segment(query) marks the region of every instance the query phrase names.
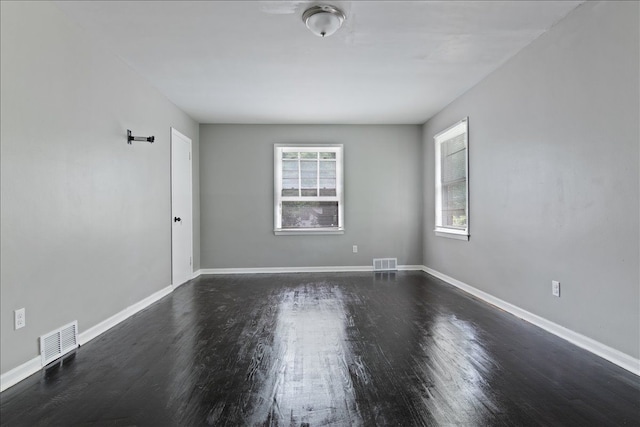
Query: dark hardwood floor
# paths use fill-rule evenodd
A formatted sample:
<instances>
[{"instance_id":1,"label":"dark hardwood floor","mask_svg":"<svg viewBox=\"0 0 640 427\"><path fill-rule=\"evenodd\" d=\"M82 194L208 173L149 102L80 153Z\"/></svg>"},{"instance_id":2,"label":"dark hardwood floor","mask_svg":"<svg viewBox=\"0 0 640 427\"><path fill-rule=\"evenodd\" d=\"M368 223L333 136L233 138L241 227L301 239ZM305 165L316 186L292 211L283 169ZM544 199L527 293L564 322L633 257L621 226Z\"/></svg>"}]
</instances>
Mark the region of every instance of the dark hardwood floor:
<instances>
[{"instance_id":1,"label":"dark hardwood floor","mask_svg":"<svg viewBox=\"0 0 640 427\"><path fill-rule=\"evenodd\" d=\"M639 377L519 319L482 302L422 272L401 272L394 274L368 273L202 276L85 345L61 365L35 375L2 393L0 415L2 426L313 426L583 426L640 425L640 386Z\"/></svg>"}]
</instances>

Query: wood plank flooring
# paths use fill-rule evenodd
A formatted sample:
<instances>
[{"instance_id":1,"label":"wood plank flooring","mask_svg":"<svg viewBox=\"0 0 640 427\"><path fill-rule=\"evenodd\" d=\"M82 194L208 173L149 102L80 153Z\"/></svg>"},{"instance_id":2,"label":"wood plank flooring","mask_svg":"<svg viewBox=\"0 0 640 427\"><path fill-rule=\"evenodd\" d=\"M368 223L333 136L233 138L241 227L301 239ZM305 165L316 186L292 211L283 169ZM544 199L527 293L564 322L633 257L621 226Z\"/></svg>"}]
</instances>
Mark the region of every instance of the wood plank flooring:
<instances>
[{"instance_id":1,"label":"wood plank flooring","mask_svg":"<svg viewBox=\"0 0 640 427\"><path fill-rule=\"evenodd\" d=\"M591 426L640 425L640 384L639 377L519 319L482 302L422 272L401 272L394 274L360 273L202 276L84 346L62 364L31 377L1 394L0 422L1 426L296 426Z\"/></svg>"}]
</instances>

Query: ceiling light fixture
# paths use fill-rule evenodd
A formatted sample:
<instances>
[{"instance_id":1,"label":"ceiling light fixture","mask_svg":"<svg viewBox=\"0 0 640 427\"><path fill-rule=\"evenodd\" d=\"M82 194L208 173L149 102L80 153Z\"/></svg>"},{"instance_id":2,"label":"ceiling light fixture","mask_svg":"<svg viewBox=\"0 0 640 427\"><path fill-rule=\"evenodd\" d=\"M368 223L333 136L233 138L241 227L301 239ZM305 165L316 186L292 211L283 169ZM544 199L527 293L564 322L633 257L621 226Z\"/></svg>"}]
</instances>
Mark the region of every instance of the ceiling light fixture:
<instances>
[{"instance_id":1,"label":"ceiling light fixture","mask_svg":"<svg viewBox=\"0 0 640 427\"><path fill-rule=\"evenodd\" d=\"M329 5L317 5L305 10L302 16L302 19L305 24L312 32L318 36L323 37L329 36L336 32L341 26L346 17L342 11L336 7Z\"/></svg>"}]
</instances>

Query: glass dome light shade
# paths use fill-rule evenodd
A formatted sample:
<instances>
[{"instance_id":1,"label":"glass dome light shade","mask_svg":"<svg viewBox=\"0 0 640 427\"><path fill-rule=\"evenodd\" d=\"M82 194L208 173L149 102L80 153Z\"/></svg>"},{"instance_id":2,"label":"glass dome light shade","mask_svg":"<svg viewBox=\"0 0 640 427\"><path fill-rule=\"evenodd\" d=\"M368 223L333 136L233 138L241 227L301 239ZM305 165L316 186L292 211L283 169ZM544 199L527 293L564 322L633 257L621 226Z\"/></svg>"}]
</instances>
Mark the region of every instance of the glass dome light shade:
<instances>
[{"instance_id":1,"label":"glass dome light shade","mask_svg":"<svg viewBox=\"0 0 640 427\"><path fill-rule=\"evenodd\" d=\"M331 35L337 31L341 26L345 18L344 12L332 6L322 5L320 6L315 6L305 11L302 17L307 27L316 35L322 37L326 37Z\"/></svg>"}]
</instances>

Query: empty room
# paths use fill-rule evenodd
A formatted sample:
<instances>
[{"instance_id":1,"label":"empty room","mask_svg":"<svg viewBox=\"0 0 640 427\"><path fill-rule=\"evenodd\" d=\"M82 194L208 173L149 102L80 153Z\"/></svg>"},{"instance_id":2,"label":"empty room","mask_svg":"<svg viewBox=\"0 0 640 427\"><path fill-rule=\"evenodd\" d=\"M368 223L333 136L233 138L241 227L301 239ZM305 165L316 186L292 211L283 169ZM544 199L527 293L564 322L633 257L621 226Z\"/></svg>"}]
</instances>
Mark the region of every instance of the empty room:
<instances>
[{"instance_id":1,"label":"empty room","mask_svg":"<svg viewBox=\"0 0 640 427\"><path fill-rule=\"evenodd\" d=\"M639 1L11 1L0 1L1 105L0 426L640 426L640 5Z\"/></svg>"}]
</instances>

